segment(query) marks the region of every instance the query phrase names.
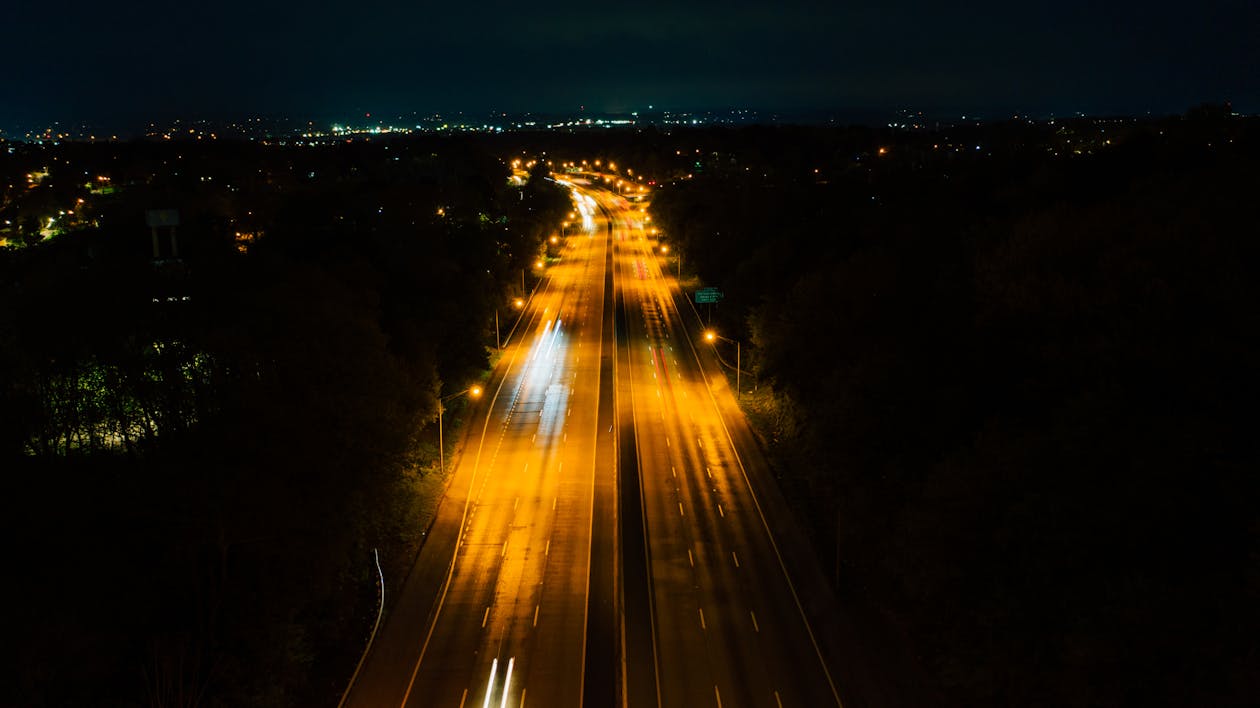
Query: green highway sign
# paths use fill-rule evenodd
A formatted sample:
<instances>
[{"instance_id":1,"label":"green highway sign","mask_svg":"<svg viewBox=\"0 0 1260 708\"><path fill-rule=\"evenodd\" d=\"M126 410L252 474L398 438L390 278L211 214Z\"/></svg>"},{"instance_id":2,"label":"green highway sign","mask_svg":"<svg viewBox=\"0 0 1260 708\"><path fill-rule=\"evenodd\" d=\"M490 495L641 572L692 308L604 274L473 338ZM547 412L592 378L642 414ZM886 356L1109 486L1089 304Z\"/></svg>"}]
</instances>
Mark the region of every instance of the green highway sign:
<instances>
[{"instance_id":1,"label":"green highway sign","mask_svg":"<svg viewBox=\"0 0 1260 708\"><path fill-rule=\"evenodd\" d=\"M724 297L721 291L714 287L708 287L695 291L695 301L698 304L713 303L719 303Z\"/></svg>"}]
</instances>

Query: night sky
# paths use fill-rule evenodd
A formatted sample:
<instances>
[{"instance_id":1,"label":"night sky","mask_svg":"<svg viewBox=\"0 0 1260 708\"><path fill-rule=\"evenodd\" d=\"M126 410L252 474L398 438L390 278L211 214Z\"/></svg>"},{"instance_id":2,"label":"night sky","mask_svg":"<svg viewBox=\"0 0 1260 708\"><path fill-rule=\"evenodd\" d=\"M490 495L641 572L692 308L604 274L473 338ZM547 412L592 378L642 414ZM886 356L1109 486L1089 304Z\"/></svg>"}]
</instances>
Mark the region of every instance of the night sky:
<instances>
[{"instance_id":1,"label":"night sky","mask_svg":"<svg viewBox=\"0 0 1260 708\"><path fill-rule=\"evenodd\" d=\"M745 107L765 110L907 108L980 114L1173 113L1202 102L1230 100L1239 112L1260 112L1260 4L1252 0L1209 0L1205 2L930 2L919 0L750 3L723 1L610 3L530 2L387 3L371 0L341 3L214 2L23 2L0 15L9 62L0 89L0 127L68 122L129 122L172 117L228 118L260 114L326 118L423 112L611 111Z\"/></svg>"}]
</instances>

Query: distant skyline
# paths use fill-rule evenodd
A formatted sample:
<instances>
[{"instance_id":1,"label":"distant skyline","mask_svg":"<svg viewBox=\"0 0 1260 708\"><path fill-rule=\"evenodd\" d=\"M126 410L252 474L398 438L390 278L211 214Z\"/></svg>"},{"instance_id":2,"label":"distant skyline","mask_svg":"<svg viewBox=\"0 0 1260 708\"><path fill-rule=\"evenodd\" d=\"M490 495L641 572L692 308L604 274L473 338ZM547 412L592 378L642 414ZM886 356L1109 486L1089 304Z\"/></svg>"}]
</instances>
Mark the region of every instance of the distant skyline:
<instances>
[{"instance_id":1,"label":"distant skyline","mask_svg":"<svg viewBox=\"0 0 1260 708\"><path fill-rule=\"evenodd\" d=\"M69 0L52 6L28 3L3 13L10 68L0 90L0 128L88 122L106 127L131 126L178 117L222 119L262 114L308 119L434 112L620 112L648 109L698 110L746 107L764 111L917 109L982 114L1170 114L1204 102L1230 101L1240 113L1260 113L1260 4L1247 0L1213 0L1191 3L1119 1L1102 5L1074 0L1042 5L983 2L949 6L917 0L838 2L786 0L772 6L742 2L643 2L624 4L486 2L413 5L370 0L342 5L224 1L213 5L167 4L144 0L119 5Z\"/></svg>"}]
</instances>

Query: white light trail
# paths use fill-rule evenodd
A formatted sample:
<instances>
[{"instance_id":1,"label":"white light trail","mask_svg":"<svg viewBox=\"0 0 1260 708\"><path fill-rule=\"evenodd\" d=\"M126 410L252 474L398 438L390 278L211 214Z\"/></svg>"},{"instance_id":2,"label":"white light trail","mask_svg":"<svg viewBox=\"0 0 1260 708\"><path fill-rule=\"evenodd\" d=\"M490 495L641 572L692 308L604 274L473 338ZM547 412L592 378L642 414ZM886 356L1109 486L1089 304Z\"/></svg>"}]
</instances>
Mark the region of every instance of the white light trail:
<instances>
[{"instance_id":1,"label":"white light trail","mask_svg":"<svg viewBox=\"0 0 1260 708\"><path fill-rule=\"evenodd\" d=\"M489 679L487 683L485 698L483 704L483 708L489 708L493 683L497 669L497 657L492 662L492 666Z\"/></svg>"},{"instance_id":2,"label":"white light trail","mask_svg":"<svg viewBox=\"0 0 1260 708\"><path fill-rule=\"evenodd\" d=\"M514 657L509 659L508 666L505 675L505 683L500 704L500 708L506 708L511 677L514 661Z\"/></svg>"}]
</instances>

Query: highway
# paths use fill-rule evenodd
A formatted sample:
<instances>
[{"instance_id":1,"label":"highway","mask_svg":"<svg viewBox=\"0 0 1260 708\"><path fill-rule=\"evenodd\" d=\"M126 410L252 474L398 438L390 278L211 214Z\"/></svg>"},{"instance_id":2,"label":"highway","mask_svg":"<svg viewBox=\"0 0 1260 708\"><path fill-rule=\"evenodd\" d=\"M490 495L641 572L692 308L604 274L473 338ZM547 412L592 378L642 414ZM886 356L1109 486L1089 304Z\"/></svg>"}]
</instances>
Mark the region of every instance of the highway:
<instances>
[{"instance_id":1,"label":"highway","mask_svg":"<svg viewBox=\"0 0 1260 708\"><path fill-rule=\"evenodd\" d=\"M580 705L583 687L596 473L603 471L604 506L611 509L612 437L605 425L606 462L597 462L599 387L604 309L607 237L589 216L581 232L566 239L560 258L529 302L481 404L482 416L470 416L470 430L429 537L343 705L351 706L457 706ZM611 520L604 521L602 566L612 566Z\"/></svg>"},{"instance_id":2,"label":"highway","mask_svg":"<svg viewBox=\"0 0 1260 708\"><path fill-rule=\"evenodd\" d=\"M676 282L662 274L644 234L642 213L610 192L577 189L582 225L565 239L562 254L530 301L470 422L448 489L415 567L392 601L391 610L342 703L347 706L810 706L839 705L837 689L823 665L796 588L792 586L747 471L768 475L746 427L732 429L728 421L743 421L696 324L680 316Z\"/></svg>"},{"instance_id":3,"label":"highway","mask_svg":"<svg viewBox=\"0 0 1260 708\"><path fill-rule=\"evenodd\" d=\"M622 207L616 211L614 281L627 328L623 339L629 367L618 367L619 389L629 378L648 547L660 704L664 706L839 706L838 694L823 666L754 494L745 476L742 458L760 457L751 440L738 452L722 416L739 416L732 392L717 371L692 312L690 328L679 311L676 282L662 273L645 235L643 213ZM619 200L603 198L614 209Z\"/></svg>"}]
</instances>

